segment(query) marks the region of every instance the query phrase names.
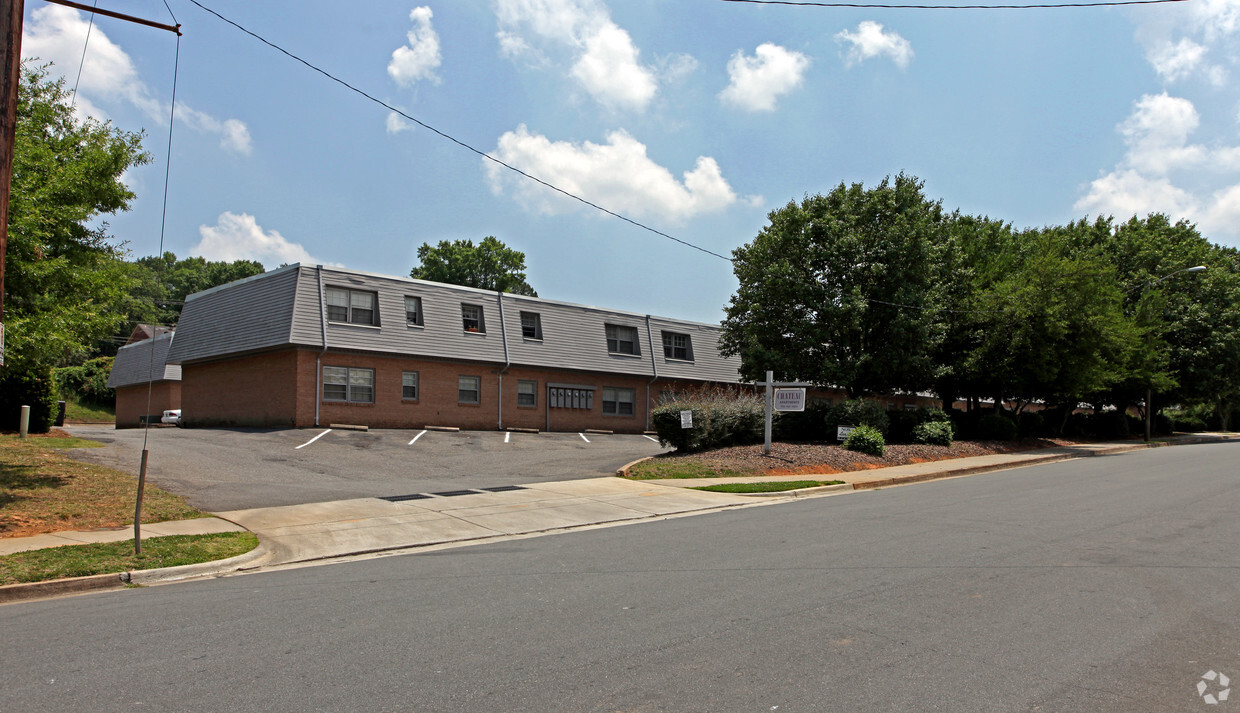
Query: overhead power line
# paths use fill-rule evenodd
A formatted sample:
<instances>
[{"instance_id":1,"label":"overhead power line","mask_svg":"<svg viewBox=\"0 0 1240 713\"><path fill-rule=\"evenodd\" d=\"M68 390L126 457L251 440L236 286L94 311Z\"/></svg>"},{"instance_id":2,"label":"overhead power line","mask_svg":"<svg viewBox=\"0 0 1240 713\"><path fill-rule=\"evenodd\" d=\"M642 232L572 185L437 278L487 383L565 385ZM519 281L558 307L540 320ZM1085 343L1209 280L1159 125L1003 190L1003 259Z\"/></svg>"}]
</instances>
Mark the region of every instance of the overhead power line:
<instances>
[{"instance_id":1,"label":"overhead power line","mask_svg":"<svg viewBox=\"0 0 1240 713\"><path fill-rule=\"evenodd\" d=\"M585 205L659 236L731 263L731 258L678 238L618 213L568 191L499 159L412 116L302 58L195 0L189 2L235 28L366 99L395 113L425 129L493 163Z\"/></svg>"},{"instance_id":2,"label":"overhead power line","mask_svg":"<svg viewBox=\"0 0 1240 713\"><path fill-rule=\"evenodd\" d=\"M1013 4L926 5L914 4L861 3L841 2L818 2L791 0L719 0L723 2L742 3L764 5L803 6L825 8L896 9L949 10L1006 10L1084 8L1160 4L1186 2L1190 0L1117 0L1101 2L1083 3Z\"/></svg>"}]
</instances>

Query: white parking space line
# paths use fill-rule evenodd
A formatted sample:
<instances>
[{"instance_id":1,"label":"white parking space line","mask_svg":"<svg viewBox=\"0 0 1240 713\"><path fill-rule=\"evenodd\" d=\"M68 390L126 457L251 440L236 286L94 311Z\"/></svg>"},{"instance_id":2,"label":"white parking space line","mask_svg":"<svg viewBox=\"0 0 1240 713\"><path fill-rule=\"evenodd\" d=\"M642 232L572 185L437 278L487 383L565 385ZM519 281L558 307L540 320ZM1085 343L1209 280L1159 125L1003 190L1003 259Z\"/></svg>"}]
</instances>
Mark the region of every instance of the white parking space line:
<instances>
[{"instance_id":1,"label":"white parking space line","mask_svg":"<svg viewBox=\"0 0 1240 713\"><path fill-rule=\"evenodd\" d=\"M417 434L413 439L409 441L407 445L412 445L421 437L428 431L423 430Z\"/></svg>"},{"instance_id":2,"label":"white parking space line","mask_svg":"<svg viewBox=\"0 0 1240 713\"><path fill-rule=\"evenodd\" d=\"M654 442L659 443L658 439L655 438L648 435L643 434L644 437Z\"/></svg>"},{"instance_id":3,"label":"white parking space line","mask_svg":"<svg viewBox=\"0 0 1240 713\"><path fill-rule=\"evenodd\" d=\"M582 432L578 434L585 442L590 443L589 438L588 440Z\"/></svg>"},{"instance_id":4,"label":"white parking space line","mask_svg":"<svg viewBox=\"0 0 1240 713\"><path fill-rule=\"evenodd\" d=\"M328 433L330 433L332 429L327 429L322 432L310 440L294 448L296 449L300 449L305 447L313 443Z\"/></svg>"},{"instance_id":5,"label":"white parking space line","mask_svg":"<svg viewBox=\"0 0 1240 713\"><path fill-rule=\"evenodd\" d=\"M506 432L504 441L505 443L509 443L511 434L510 432Z\"/></svg>"}]
</instances>

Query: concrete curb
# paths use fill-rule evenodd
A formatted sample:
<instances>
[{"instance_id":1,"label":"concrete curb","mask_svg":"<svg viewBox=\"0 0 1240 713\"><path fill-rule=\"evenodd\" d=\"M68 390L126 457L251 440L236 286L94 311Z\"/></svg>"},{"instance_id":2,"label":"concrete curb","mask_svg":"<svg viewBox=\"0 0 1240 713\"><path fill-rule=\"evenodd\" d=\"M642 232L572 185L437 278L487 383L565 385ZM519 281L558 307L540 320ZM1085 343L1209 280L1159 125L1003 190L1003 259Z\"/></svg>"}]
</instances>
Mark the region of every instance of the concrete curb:
<instances>
[{"instance_id":1,"label":"concrete curb","mask_svg":"<svg viewBox=\"0 0 1240 713\"><path fill-rule=\"evenodd\" d=\"M84 577L68 578L47 581L7 585L0 587L0 604L5 604L22 601L122 588L127 584L127 573L111 573Z\"/></svg>"},{"instance_id":2,"label":"concrete curb","mask_svg":"<svg viewBox=\"0 0 1240 713\"><path fill-rule=\"evenodd\" d=\"M800 497L812 495L817 495L834 492L851 491L855 489L853 484L849 483L842 483L783 491L759 493L728 493L730 494L751 497Z\"/></svg>"},{"instance_id":3,"label":"concrete curb","mask_svg":"<svg viewBox=\"0 0 1240 713\"><path fill-rule=\"evenodd\" d=\"M616 474L619 477L627 477L629 469L640 463L651 459L655 456L648 456L636 460L626 464L617 469Z\"/></svg>"},{"instance_id":4,"label":"concrete curb","mask_svg":"<svg viewBox=\"0 0 1240 713\"><path fill-rule=\"evenodd\" d=\"M0 605L5 604L59 596L117 589L132 585L151 585L185 580L195 578L211 577L237 571L269 554L268 548L261 541L259 546L249 552L226 559L174 567L97 575L37 582L0 586Z\"/></svg>"}]
</instances>

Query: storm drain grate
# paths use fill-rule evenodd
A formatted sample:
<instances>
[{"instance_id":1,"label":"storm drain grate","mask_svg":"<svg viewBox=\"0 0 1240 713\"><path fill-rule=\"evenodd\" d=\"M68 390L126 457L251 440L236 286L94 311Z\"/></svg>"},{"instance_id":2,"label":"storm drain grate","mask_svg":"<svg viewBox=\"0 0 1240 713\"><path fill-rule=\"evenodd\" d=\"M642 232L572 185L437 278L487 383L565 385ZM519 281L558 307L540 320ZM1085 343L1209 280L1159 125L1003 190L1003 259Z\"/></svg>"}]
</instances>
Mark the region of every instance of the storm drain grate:
<instances>
[{"instance_id":1,"label":"storm drain grate","mask_svg":"<svg viewBox=\"0 0 1240 713\"><path fill-rule=\"evenodd\" d=\"M422 499L428 499L430 496L426 494L417 494L380 497L379 499L391 502L398 502Z\"/></svg>"},{"instance_id":2,"label":"storm drain grate","mask_svg":"<svg viewBox=\"0 0 1240 713\"><path fill-rule=\"evenodd\" d=\"M464 490L446 491L430 493L432 495L442 497L451 497L472 494L478 494L479 491L469 489Z\"/></svg>"},{"instance_id":3,"label":"storm drain grate","mask_svg":"<svg viewBox=\"0 0 1240 713\"><path fill-rule=\"evenodd\" d=\"M528 489L523 486L511 485L502 486L483 488L479 488L479 490L487 492L508 492Z\"/></svg>"}]
</instances>

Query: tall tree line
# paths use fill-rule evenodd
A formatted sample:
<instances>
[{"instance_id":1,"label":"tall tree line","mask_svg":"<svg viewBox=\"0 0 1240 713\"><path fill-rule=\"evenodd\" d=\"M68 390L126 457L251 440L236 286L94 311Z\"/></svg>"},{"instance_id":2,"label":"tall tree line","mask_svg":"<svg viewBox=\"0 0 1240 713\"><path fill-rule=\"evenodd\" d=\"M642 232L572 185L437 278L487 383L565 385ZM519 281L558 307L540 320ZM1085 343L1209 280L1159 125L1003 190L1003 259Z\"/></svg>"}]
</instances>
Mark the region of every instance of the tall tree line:
<instances>
[{"instance_id":1,"label":"tall tree line","mask_svg":"<svg viewBox=\"0 0 1240 713\"><path fill-rule=\"evenodd\" d=\"M753 241L733 252L734 269L740 285L726 309L721 342L725 354L742 356L744 377L757 380L772 369L779 379L797 379L846 389L852 396L933 390L948 404L960 399L1036 403L1069 411L1079 403L1122 408L1144 404L1147 388L1159 394L1156 403L1209 403L1224 421L1240 404L1240 251L1211 243L1190 223L1155 214L1120 222L1108 217L1024 230L993 218L946 211L940 202L925 197L921 180L902 174L871 187L841 184L825 195L812 195L770 213L769 223Z\"/></svg>"}]
</instances>

